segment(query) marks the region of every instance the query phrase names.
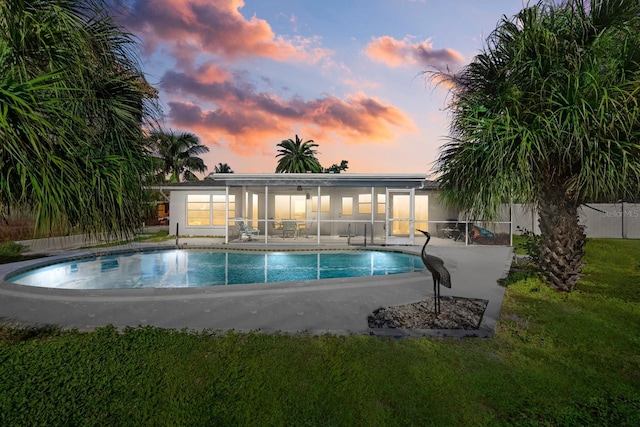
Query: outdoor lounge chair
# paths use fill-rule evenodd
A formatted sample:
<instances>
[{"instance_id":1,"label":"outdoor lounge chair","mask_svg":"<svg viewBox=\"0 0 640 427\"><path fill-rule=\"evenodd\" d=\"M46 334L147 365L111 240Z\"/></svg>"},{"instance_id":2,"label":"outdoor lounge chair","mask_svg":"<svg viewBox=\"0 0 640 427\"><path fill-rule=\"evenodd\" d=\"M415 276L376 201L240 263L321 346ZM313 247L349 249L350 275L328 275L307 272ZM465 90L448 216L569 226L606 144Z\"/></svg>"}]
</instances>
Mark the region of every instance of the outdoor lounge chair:
<instances>
[{"instance_id":1,"label":"outdoor lounge chair","mask_svg":"<svg viewBox=\"0 0 640 427\"><path fill-rule=\"evenodd\" d=\"M496 237L495 234L485 228L478 226L470 224L469 235L469 239L472 243L477 241L494 239Z\"/></svg>"},{"instance_id":2,"label":"outdoor lounge chair","mask_svg":"<svg viewBox=\"0 0 640 427\"><path fill-rule=\"evenodd\" d=\"M247 240L251 241L252 240L252 236L255 236L259 235L260 231L259 229L252 228L247 226L244 222L245 221L236 221L236 225L238 226L241 240L246 236Z\"/></svg>"}]
</instances>

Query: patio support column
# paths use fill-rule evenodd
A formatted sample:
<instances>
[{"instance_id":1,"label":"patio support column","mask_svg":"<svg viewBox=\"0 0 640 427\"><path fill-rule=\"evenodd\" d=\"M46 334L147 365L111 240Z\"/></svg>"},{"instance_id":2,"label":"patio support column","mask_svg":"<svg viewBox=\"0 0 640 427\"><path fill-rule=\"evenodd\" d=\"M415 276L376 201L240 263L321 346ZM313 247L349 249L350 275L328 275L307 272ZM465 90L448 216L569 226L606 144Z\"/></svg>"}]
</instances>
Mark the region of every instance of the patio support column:
<instances>
[{"instance_id":1,"label":"patio support column","mask_svg":"<svg viewBox=\"0 0 640 427\"><path fill-rule=\"evenodd\" d=\"M467 213L465 213L465 246L468 246L469 242L469 218Z\"/></svg>"},{"instance_id":2,"label":"patio support column","mask_svg":"<svg viewBox=\"0 0 640 427\"><path fill-rule=\"evenodd\" d=\"M375 187L371 186L371 211L370 224L371 228L370 230L371 239L370 241L372 245L374 240L373 234L374 230L375 211L376 213L377 202L375 198ZM366 245L366 240L365 242L365 247Z\"/></svg>"},{"instance_id":3,"label":"patio support column","mask_svg":"<svg viewBox=\"0 0 640 427\"><path fill-rule=\"evenodd\" d=\"M265 196L264 207L265 231L264 230L265 239L265 245L269 244L268 243L268 231L269 227L268 216L268 199L269 201L268 185L265 185L264 192Z\"/></svg>"},{"instance_id":4,"label":"patio support column","mask_svg":"<svg viewBox=\"0 0 640 427\"><path fill-rule=\"evenodd\" d=\"M411 188L410 191L410 225L409 229L410 243L412 245L414 244L415 234L414 235L415 229L415 188Z\"/></svg>"},{"instance_id":5,"label":"patio support column","mask_svg":"<svg viewBox=\"0 0 640 427\"><path fill-rule=\"evenodd\" d=\"M228 183L225 187L225 244L229 244L229 186Z\"/></svg>"},{"instance_id":6,"label":"patio support column","mask_svg":"<svg viewBox=\"0 0 640 427\"><path fill-rule=\"evenodd\" d=\"M246 185L241 186L241 198L242 208L241 212L242 220L245 221L245 224L248 224L247 217L247 208L248 200L247 196Z\"/></svg>"},{"instance_id":7,"label":"patio support column","mask_svg":"<svg viewBox=\"0 0 640 427\"><path fill-rule=\"evenodd\" d=\"M390 225L389 220L390 200L389 188L385 186L385 213L384 232L385 234L384 239L384 243L387 244L389 240L389 231Z\"/></svg>"},{"instance_id":8,"label":"patio support column","mask_svg":"<svg viewBox=\"0 0 640 427\"><path fill-rule=\"evenodd\" d=\"M510 200L509 207L509 215L510 241L510 246L513 247L513 205L511 201Z\"/></svg>"},{"instance_id":9,"label":"patio support column","mask_svg":"<svg viewBox=\"0 0 640 427\"><path fill-rule=\"evenodd\" d=\"M320 245L320 240L321 218L321 187L322 186L318 185L317 190L317 207L316 205L317 210L316 214L317 222L316 220L317 228L317 244Z\"/></svg>"}]
</instances>

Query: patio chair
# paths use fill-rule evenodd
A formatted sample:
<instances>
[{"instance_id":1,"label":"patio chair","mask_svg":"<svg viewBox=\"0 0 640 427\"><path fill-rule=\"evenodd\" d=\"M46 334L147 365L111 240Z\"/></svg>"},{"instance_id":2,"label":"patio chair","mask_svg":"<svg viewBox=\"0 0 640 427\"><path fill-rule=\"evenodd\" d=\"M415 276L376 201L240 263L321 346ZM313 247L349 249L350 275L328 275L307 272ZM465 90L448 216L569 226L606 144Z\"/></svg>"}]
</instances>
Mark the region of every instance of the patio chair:
<instances>
[{"instance_id":1,"label":"patio chair","mask_svg":"<svg viewBox=\"0 0 640 427\"><path fill-rule=\"evenodd\" d=\"M238 226L239 231L241 240L246 236L248 241L252 241L252 236L256 236L259 235L260 231L259 229L252 228L247 226L244 222L245 221L236 221L236 225Z\"/></svg>"},{"instance_id":2,"label":"patio chair","mask_svg":"<svg viewBox=\"0 0 640 427\"><path fill-rule=\"evenodd\" d=\"M297 235L297 225L296 221L290 220L283 220L282 223L282 233L283 238L286 238L288 234L289 236L295 238Z\"/></svg>"},{"instance_id":3,"label":"patio chair","mask_svg":"<svg viewBox=\"0 0 640 427\"><path fill-rule=\"evenodd\" d=\"M269 235L279 235L279 234L282 229L282 225L280 221L274 221L271 217L268 222L268 225Z\"/></svg>"},{"instance_id":4,"label":"patio chair","mask_svg":"<svg viewBox=\"0 0 640 427\"><path fill-rule=\"evenodd\" d=\"M444 228L440 229L441 237L446 238L453 239L454 241L463 240L466 226L462 223L455 219L449 219L449 223L444 224Z\"/></svg>"},{"instance_id":5,"label":"patio chair","mask_svg":"<svg viewBox=\"0 0 640 427\"><path fill-rule=\"evenodd\" d=\"M309 233L315 219L315 216L311 221L305 222L297 225L297 235L300 236L304 234L305 237L309 237Z\"/></svg>"}]
</instances>

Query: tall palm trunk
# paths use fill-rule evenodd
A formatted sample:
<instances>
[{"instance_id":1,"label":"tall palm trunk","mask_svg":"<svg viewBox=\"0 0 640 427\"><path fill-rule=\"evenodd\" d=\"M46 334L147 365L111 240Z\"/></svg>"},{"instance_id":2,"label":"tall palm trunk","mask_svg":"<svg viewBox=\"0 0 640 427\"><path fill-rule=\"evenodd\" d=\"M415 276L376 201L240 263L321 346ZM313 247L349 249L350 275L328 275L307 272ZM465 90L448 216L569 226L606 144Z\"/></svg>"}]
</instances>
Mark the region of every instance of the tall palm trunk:
<instances>
[{"instance_id":1,"label":"tall palm trunk","mask_svg":"<svg viewBox=\"0 0 640 427\"><path fill-rule=\"evenodd\" d=\"M541 198L538 204L539 222L541 233L540 269L549 285L558 290L569 292L576 287L583 265L582 260L586 238L583 226L579 225L578 218L578 210L579 204L565 199L561 193L557 192L553 194L548 194Z\"/></svg>"}]
</instances>

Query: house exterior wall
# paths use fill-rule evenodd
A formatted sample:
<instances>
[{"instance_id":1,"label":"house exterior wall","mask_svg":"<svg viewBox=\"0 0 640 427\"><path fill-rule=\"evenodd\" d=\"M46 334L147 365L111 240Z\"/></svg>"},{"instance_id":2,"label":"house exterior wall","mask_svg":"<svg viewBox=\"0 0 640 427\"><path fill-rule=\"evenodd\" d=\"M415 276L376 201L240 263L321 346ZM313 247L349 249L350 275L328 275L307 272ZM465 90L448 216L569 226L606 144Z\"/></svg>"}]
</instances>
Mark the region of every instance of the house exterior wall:
<instances>
[{"instance_id":1,"label":"house exterior wall","mask_svg":"<svg viewBox=\"0 0 640 427\"><path fill-rule=\"evenodd\" d=\"M185 233L186 215L186 200L187 192L177 191L171 191L170 198L171 201L169 207L169 235L176 235L176 229L178 235L190 235Z\"/></svg>"},{"instance_id":2,"label":"house exterior wall","mask_svg":"<svg viewBox=\"0 0 640 427\"><path fill-rule=\"evenodd\" d=\"M225 236L227 230L226 226L189 226L187 222L187 195L225 195L225 189L216 189L214 190L201 190L179 191L171 191L171 195L169 227L169 235L176 235L176 229L179 236ZM237 204L235 209L238 210Z\"/></svg>"}]
</instances>

